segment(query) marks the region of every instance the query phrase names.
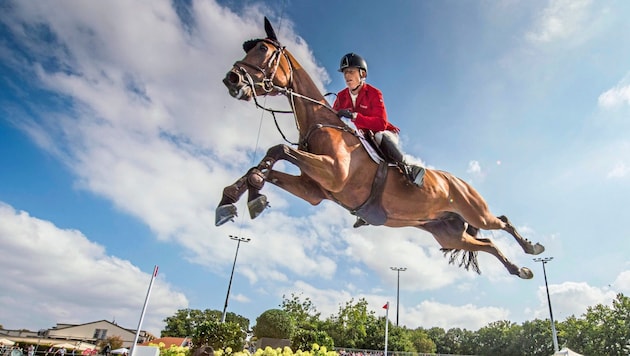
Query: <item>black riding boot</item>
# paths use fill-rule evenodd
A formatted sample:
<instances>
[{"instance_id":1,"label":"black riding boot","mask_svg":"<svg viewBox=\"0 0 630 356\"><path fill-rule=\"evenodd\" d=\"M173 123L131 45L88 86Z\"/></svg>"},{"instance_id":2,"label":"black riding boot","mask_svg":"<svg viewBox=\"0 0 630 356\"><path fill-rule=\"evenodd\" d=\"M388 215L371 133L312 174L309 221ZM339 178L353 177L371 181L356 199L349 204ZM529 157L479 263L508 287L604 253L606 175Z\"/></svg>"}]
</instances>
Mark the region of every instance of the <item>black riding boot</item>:
<instances>
[{"instance_id":1,"label":"black riding boot","mask_svg":"<svg viewBox=\"0 0 630 356\"><path fill-rule=\"evenodd\" d=\"M411 183L419 187L422 187L425 171L423 167L416 165L407 163L404 158L404 155L397 143L390 139L387 135L383 135L381 141L380 148L385 156L398 166Z\"/></svg>"}]
</instances>

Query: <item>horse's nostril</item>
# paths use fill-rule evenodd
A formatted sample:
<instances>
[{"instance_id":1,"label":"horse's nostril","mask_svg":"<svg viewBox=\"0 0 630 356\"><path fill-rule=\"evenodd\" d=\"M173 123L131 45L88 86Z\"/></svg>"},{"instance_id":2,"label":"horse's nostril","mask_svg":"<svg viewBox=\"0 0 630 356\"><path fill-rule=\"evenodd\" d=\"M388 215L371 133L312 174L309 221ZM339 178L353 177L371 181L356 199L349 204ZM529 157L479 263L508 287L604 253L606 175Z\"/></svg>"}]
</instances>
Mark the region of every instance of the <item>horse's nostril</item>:
<instances>
[{"instance_id":1,"label":"horse's nostril","mask_svg":"<svg viewBox=\"0 0 630 356\"><path fill-rule=\"evenodd\" d=\"M232 84L238 84L241 80L241 76L233 72L229 72L226 77L227 82L228 82Z\"/></svg>"}]
</instances>

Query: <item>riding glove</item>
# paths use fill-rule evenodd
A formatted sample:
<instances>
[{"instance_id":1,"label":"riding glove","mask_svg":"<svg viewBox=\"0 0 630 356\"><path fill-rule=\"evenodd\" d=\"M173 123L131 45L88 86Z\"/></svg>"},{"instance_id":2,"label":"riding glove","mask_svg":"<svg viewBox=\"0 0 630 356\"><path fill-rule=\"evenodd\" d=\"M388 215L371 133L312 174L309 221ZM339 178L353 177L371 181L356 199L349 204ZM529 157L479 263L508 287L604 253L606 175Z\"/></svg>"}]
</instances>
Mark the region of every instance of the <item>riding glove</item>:
<instances>
[{"instance_id":1,"label":"riding glove","mask_svg":"<svg viewBox=\"0 0 630 356\"><path fill-rule=\"evenodd\" d=\"M348 109L342 109L337 112L337 116L341 118L341 117L350 118L348 119L353 119L353 112Z\"/></svg>"}]
</instances>

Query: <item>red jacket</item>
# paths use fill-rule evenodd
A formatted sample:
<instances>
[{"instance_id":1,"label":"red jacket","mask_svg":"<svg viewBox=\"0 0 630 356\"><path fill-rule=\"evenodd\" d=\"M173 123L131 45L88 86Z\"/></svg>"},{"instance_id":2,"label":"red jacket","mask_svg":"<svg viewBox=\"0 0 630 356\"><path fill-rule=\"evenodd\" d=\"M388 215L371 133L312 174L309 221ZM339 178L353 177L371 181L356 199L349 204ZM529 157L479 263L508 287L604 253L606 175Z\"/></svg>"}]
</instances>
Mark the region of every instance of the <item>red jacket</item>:
<instances>
[{"instance_id":1,"label":"red jacket","mask_svg":"<svg viewBox=\"0 0 630 356\"><path fill-rule=\"evenodd\" d=\"M354 123L359 130L369 130L377 132L387 130L398 133L400 129L388 122L387 115L382 94L380 90L366 83L364 83L358 94L355 107L353 107L351 98L349 88L345 88L339 92L333 106L334 110L348 109L358 114Z\"/></svg>"}]
</instances>

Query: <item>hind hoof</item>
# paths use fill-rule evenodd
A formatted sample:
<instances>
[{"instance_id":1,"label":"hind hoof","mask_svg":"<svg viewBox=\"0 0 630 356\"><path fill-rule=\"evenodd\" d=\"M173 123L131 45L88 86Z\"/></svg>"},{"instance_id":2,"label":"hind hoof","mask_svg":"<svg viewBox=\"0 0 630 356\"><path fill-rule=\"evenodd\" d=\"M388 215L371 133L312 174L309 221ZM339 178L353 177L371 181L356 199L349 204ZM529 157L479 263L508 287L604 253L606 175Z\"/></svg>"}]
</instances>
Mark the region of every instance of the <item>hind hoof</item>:
<instances>
[{"instance_id":1,"label":"hind hoof","mask_svg":"<svg viewBox=\"0 0 630 356\"><path fill-rule=\"evenodd\" d=\"M236 205L230 204L220 206L216 209L215 216L215 226L219 226L229 221L233 221L237 214L237 210Z\"/></svg>"},{"instance_id":2,"label":"hind hoof","mask_svg":"<svg viewBox=\"0 0 630 356\"><path fill-rule=\"evenodd\" d=\"M247 203L251 219L254 219L260 215L269 205L267 201L267 199L265 195L259 195L258 197L252 200L251 200Z\"/></svg>"},{"instance_id":3,"label":"hind hoof","mask_svg":"<svg viewBox=\"0 0 630 356\"><path fill-rule=\"evenodd\" d=\"M525 267L521 267L519 270L518 276L522 279L532 279L533 277L533 273L530 269Z\"/></svg>"}]
</instances>

